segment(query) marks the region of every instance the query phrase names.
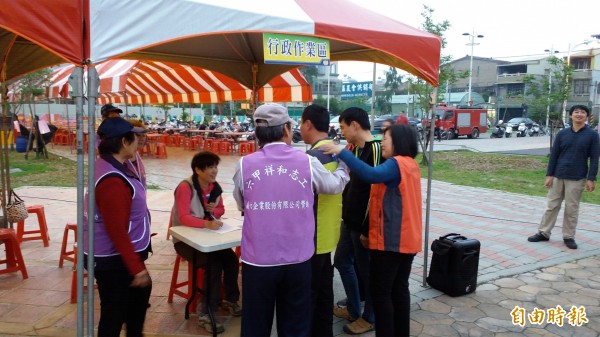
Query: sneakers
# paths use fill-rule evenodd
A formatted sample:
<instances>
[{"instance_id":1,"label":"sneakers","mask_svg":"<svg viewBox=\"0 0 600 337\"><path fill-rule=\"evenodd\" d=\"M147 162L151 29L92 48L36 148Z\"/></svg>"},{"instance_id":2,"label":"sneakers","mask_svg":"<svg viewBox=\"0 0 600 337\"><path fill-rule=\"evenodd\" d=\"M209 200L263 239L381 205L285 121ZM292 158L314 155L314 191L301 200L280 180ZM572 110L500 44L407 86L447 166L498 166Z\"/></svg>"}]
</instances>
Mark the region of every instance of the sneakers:
<instances>
[{"instance_id":1,"label":"sneakers","mask_svg":"<svg viewBox=\"0 0 600 337\"><path fill-rule=\"evenodd\" d=\"M333 310L333 314L337 317L345 319L351 322L355 321L356 320L349 312L347 308L348 307L334 307Z\"/></svg>"},{"instance_id":2,"label":"sneakers","mask_svg":"<svg viewBox=\"0 0 600 337\"><path fill-rule=\"evenodd\" d=\"M566 238L568 239L563 239L564 242L567 247L571 249L577 249L578 247L578 246L573 238Z\"/></svg>"},{"instance_id":3,"label":"sneakers","mask_svg":"<svg viewBox=\"0 0 600 337\"><path fill-rule=\"evenodd\" d=\"M241 316L242 314L242 310L239 305L235 302L230 302L226 300L223 300L221 305L223 309L228 310L231 315L237 317Z\"/></svg>"},{"instance_id":4,"label":"sneakers","mask_svg":"<svg viewBox=\"0 0 600 337\"><path fill-rule=\"evenodd\" d=\"M200 314L198 318L198 323L199 325L204 327L205 330L212 334L213 333L212 326L210 319L208 314ZM216 332L219 333L223 333L225 330L223 325L217 320L215 320Z\"/></svg>"},{"instance_id":5,"label":"sneakers","mask_svg":"<svg viewBox=\"0 0 600 337\"><path fill-rule=\"evenodd\" d=\"M550 241L548 240L550 239L540 232L539 232L535 234L527 238L529 242L533 242Z\"/></svg>"},{"instance_id":6,"label":"sneakers","mask_svg":"<svg viewBox=\"0 0 600 337\"><path fill-rule=\"evenodd\" d=\"M344 325L343 329L345 333L349 334L354 335L362 334L373 330L374 328L373 324L371 324L365 320L361 317L351 323Z\"/></svg>"}]
</instances>

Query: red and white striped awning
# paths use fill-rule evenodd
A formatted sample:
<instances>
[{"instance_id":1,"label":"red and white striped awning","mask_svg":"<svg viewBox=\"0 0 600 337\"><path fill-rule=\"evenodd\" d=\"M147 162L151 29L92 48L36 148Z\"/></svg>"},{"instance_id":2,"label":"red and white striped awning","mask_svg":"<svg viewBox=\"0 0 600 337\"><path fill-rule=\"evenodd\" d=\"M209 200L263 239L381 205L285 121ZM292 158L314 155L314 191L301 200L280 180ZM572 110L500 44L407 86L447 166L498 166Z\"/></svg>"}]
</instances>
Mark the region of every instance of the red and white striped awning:
<instances>
[{"instance_id":1,"label":"red and white striped awning","mask_svg":"<svg viewBox=\"0 0 600 337\"><path fill-rule=\"evenodd\" d=\"M163 62L128 60L109 60L95 66L100 78L99 103L103 104L109 102L127 104L155 104L185 102L190 103L221 103L227 101L250 101L253 92L245 86L225 75L197 67ZM312 101L312 88L297 68L274 78L266 85L258 90L259 102L307 102ZM56 70L53 75L54 79L49 91L49 98L65 97L68 91L68 76L75 66L67 65Z\"/></svg>"}]
</instances>

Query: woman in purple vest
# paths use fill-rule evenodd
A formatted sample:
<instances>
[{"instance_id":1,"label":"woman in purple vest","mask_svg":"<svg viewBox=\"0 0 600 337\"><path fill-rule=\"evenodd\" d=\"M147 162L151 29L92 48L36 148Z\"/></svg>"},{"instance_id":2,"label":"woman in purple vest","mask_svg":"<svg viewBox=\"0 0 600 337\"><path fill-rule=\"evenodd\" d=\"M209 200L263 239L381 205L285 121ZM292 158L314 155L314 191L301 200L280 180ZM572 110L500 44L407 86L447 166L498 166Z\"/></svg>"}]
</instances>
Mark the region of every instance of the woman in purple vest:
<instances>
[{"instance_id":1,"label":"woman in purple vest","mask_svg":"<svg viewBox=\"0 0 600 337\"><path fill-rule=\"evenodd\" d=\"M98 134L101 140L98 149L100 154L95 163L95 185L94 236L94 273L99 292L101 313L98 328L98 336L119 336L123 325L126 324L127 336L141 336L152 287L152 281L144 263L151 249L149 212L147 207L145 187L136 175L124 163L133 157L137 149L137 133L143 132L143 129L135 128L127 121L119 117L105 119L98 128ZM89 227L84 225L84 255L90 254L88 245ZM86 225L89 211L85 202L84 223Z\"/></svg>"},{"instance_id":2,"label":"woman in purple vest","mask_svg":"<svg viewBox=\"0 0 600 337\"><path fill-rule=\"evenodd\" d=\"M292 147L292 126L297 123L290 118L286 107L268 103L257 108L253 115L256 127L256 136L261 146L259 150L240 159L234 175L234 197L239 209L244 212L241 247L242 271L242 285L244 314L240 333L241 337L270 336L276 308L277 332L279 337L300 336L310 336L311 318L311 258L315 251L314 237L315 231L314 194L340 194L349 178L342 164L332 173L320 163L319 159Z\"/></svg>"},{"instance_id":3,"label":"woman in purple vest","mask_svg":"<svg viewBox=\"0 0 600 337\"><path fill-rule=\"evenodd\" d=\"M147 186L146 177L146 173L145 169L140 153L146 145L148 141L148 139L145 132L136 134L138 141L138 145L137 150L133 158L126 161L126 165L139 177L144 186ZM139 127L147 131L144 125L141 121L132 119L128 121L135 127Z\"/></svg>"},{"instance_id":4,"label":"woman in purple vest","mask_svg":"<svg viewBox=\"0 0 600 337\"><path fill-rule=\"evenodd\" d=\"M222 188L216 181L220 159L218 155L207 151L196 153L191 162L192 175L181 182L175 190L175 203L172 210L172 226L186 226L216 230L224 224L218 219L225 213L222 197ZM221 306L235 316L240 316L242 312L238 304L240 293L238 286L239 263L237 255L230 248L209 253L203 253L183 242L173 239L174 248L180 256L191 262L196 258L196 267L204 267L207 271L204 280L204 289L208 289L209 299L202 297L202 305L199 309L199 324L212 333L212 327L207 308L211 309L214 314L218 308L220 300L221 279L223 279L224 289L224 296ZM216 322L216 329L218 333L224 332L224 327L220 322Z\"/></svg>"}]
</instances>

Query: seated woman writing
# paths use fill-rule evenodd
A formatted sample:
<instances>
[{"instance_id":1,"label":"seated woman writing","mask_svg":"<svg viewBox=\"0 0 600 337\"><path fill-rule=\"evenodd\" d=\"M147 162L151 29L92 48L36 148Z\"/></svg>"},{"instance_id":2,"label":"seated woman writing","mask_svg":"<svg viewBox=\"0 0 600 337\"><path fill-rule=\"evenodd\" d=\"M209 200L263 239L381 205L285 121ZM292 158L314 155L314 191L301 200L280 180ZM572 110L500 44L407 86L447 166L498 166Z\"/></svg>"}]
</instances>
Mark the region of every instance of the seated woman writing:
<instances>
[{"instance_id":1,"label":"seated woman writing","mask_svg":"<svg viewBox=\"0 0 600 337\"><path fill-rule=\"evenodd\" d=\"M175 190L175 202L172 213L172 226L187 226L215 230L220 228L223 224L219 219L224 213L224 206L221 196L222 190L216 179L218 172L219 156L211 152L199 152L192 159L191 166L193 174L181 182ZM239 263L238 258L232 249L226 249L209 253L203 253L180 241L174 239L174 247L177 253L191 263L195 255L196 267L201 267L205 269L210 279L205 276L203 288L207 289L210 297L208 301L204 295L199 310L199 324L203 325L206 330L212 333L212 328L208 314L207 304L214 313L218 309L221 284L221 278L223 278L224 288L224 297L221 305L234 316L241 316L241 310L237 303L240 295L238 284ZM224 332L224 326L217 321L217 332Z\"/></svg>"}]
</instances>

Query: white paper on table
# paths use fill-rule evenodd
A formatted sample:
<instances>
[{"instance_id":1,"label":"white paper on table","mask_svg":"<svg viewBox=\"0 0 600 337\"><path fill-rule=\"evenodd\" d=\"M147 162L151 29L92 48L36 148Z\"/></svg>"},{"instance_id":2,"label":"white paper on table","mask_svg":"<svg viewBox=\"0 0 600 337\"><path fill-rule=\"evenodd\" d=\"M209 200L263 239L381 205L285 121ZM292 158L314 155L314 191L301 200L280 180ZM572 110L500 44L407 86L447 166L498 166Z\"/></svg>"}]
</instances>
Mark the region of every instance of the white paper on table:
<instances>
[{"instance_id":1,"label":"white paper on table","mask_svg":"<svg viewBox=\"0 0 600 337\"><path fill-rule=\"evenodd\" d=\"M40 134L45 134L51 132L46 121L44 120L40 120L38 121L38 125L40 132Z\"/></svg>"},{"instance_id":2,"label":"white paper on table","mask_svg":"<svg viewBox=\"0 0 600 337\"><path fill-rule=\"evenodd\" d=\"M240 225L234 225L223 222L223 226L216 230L214 230L214 231L221 234L227 233L233 231L242 229L242 226Z\"/></svg>"}]
</instances>

